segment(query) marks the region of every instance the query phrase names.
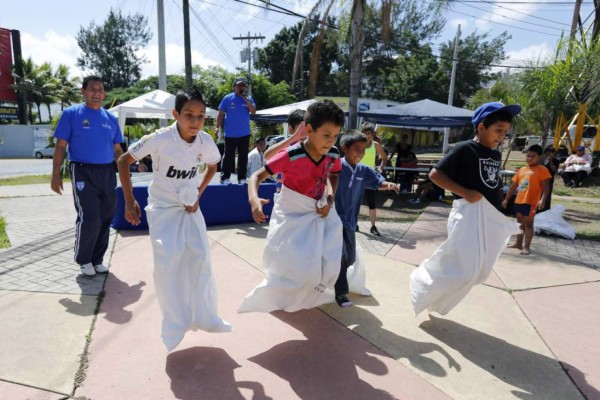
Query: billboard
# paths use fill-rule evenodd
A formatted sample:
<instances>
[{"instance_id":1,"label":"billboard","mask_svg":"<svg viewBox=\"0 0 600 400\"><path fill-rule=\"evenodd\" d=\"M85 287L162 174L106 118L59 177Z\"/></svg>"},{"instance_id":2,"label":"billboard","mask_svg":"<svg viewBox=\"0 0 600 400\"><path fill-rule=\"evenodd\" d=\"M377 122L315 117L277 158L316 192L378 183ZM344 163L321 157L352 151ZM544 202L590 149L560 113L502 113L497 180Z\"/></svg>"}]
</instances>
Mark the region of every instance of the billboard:
<instances>
[{"instance_id":1,"label":"billboard","mask_svg":"<svg viewBox=\"0 0 600 400\"><path fill-rule=\"evenodd\" d=\"M18 101L14 90L10 86L14 84L14 81L12 75L13 60L12 56L11 37L11 31L8 29L0 28L0 101Z\"/></svg>"}]
</instances>

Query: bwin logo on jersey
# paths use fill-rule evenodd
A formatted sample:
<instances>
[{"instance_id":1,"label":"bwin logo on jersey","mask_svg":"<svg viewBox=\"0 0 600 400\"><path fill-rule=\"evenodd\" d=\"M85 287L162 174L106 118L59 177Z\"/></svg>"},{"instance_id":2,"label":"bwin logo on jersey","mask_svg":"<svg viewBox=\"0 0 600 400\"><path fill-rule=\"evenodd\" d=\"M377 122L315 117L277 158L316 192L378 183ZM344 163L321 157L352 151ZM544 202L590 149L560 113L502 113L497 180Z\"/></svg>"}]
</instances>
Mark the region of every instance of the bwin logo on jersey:
<instances>
[{"instance_id":1,"label":"bwin logo on jersey","mask_svg":"<svg viewBox=\"0 0 600 400\"><path fill-rule=\"evenodd\" d=\"M183 179L191 179L197 175L197 168L193 167L190 171L180 170L177 169L172 166L171 165L167 171L166 175L168 178Z\"/></svg>"},{"instance_id":2,"label":"bwin logo on jersey","mask_svg":"<svg viewBox=\"0 0 600 400\"><path fill-rule=\"evenodd\" d=\"M479 170L481 179L485 185L493 189L497 188L499 184L498 174L500 162L489 158L487 159L479 159Z\"/></svg>"}]
</instances>

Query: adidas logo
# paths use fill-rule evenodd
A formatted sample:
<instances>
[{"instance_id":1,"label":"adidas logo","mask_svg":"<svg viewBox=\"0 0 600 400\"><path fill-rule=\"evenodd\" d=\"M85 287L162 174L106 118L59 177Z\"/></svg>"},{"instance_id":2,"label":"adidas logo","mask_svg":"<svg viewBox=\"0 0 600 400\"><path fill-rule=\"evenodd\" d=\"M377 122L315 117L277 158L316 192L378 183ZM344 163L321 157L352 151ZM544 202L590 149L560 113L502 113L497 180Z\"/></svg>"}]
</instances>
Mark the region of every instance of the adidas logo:
<instances>
[{"instance_id":1,"label":"adidas logo","mask_svg":"<svg viewBox=\"0 0 600 400\"><path fill-rule=\"evenodd\" d=\"M180 170L177 169L172 166L170 166L166 174L166 177L170 178L181 179L191 179L197 175L197 168L193 167L190 171Z\"/></svg>"}]
</instances>

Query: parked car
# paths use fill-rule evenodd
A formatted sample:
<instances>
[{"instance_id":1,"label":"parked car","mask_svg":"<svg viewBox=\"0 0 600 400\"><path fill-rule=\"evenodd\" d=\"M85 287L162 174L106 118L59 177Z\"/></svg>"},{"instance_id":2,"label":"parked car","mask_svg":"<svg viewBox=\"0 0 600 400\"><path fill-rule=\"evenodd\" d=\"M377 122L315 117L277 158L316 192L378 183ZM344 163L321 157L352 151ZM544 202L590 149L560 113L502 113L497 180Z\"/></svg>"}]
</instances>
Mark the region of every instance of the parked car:
<instances>
[{"instance_id":1,"label":"parked car","mask_svg":"<svg viewBox=\"0 0 600 400\"><path fill-rule=\"evenodd\" d=\"M595 138L597 135L597 127L593 125L584 125L584 128L582 138L582 144L591 149L593 149L595 144ZM572 126L569 132L570 138L573 143L575 136L576 126Z\"/></svg>"},{"instance_id":2,"label":"parked car","mask_svg":"<svg viewBox=\"0 0 600 400\"><path fill-rule=\"evenodd\" d=\"M285 138L285 136L281 135L276 135L278 136L272 135L270 135L266 137L265 141L267 148L274 144L278 143L284 140Z\"/></svg>"},{"instance_id":3,"label":"parked car","mask_svg":"<svg viewBox=\"0 0 600 400\"><path fill-rule=\"evenodd\" d=\"M34 149L32 154L35 158L40 159L44 158L45 157L52 158L54 153L55 147L54 145L48 145L48 146L41 148L36 148Z\"/></svg>"}]
</instances>

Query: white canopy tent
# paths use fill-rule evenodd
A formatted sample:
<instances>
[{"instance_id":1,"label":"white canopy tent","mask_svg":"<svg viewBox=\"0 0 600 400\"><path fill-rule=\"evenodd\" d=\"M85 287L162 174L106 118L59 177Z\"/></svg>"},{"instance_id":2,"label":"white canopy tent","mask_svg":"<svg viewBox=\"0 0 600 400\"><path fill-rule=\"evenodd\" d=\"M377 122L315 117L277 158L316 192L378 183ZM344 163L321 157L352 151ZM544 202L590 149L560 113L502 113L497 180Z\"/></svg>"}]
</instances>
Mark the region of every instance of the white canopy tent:
<instances>
[{"instance_id":1,"label":"white canopy tent","mask_svg":"<svg viewBox=\"0 0 600 400\"><path fill-rule=\"evenodd\" d=\"M161 90L155 90L145 94L114 107L110 108L108 111L117 117L121 132L124 132L125 124L127 118L141 118L164 119L173 119L172 111L175 106L175 95L169 93ZM217 118L219 111L207 107L206 112L207 117Z\"/></svg>"}]
</instances>

